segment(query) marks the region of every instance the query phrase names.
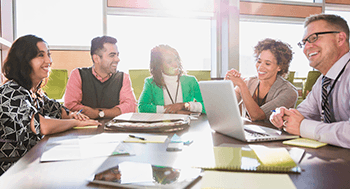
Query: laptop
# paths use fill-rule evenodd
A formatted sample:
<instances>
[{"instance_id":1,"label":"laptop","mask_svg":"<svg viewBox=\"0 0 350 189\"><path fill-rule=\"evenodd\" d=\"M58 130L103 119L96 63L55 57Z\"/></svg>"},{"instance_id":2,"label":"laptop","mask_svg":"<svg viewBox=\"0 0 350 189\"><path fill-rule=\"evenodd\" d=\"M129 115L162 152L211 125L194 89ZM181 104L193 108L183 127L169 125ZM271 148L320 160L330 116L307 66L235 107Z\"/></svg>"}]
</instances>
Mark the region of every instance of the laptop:
<instances>
[{"instance_id":1,"label":"laptop","mask_svg":"<svg viewBox=\"0 0 350 189\"><path fill-rule=\"evenodd\" d=\"M239 107L234 89L233 82L226 80L216 80L214 81L200 81L199 84L203 99L204 104L206 111L208 120L211 128L217 132L234 138L242 141L249 142L269 141L282 140L290 139L299 138L299 136L292 135L283 131L262 126L253 124L255 122L245 121L245 118L241 117Z\"/></svg>"}]
</instances>

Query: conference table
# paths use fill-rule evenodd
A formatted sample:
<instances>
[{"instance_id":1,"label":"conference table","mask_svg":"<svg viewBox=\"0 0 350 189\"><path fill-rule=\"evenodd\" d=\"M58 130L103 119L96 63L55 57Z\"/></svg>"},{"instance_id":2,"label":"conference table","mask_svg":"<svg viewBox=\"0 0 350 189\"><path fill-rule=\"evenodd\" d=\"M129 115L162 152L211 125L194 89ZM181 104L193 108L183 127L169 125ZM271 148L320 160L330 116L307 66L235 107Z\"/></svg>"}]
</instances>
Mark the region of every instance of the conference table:
<instances>
[{"instance_id":1,"label":"conference table","mask_svg":"<svg viewBox=\"0 0 350 189\"><path fill-rule=\"evenodd\" d=\"M193 152L202 152L224 144L247 145L246 143L213 131L210 127L206 115L202 115L196 120L192 120L190 126L181 131L166 133L137 133L137 135L145 136L154 134L168 135L169 139L175 134L183 138L189 138L193 140L193 143L184 147L183 151L175 152L170 152L166 151L169 140L168 138L165 143L124 143L127 147L132 149L135 155L129 156L116 156L100 157L69 161L45 162L40 162L41 155L44 151L46 143L50 137L73 137L87 135L97 135L103 133L114 133L105 130L103 125L96 128L82 129L72 129L58 134L45 136L42 140L4 174L0 178L0 188L4 188L8 189L13 188L82 188L114 188L114 187L90 183L86 180L94 173L102 171L114 166L123 161L131 161L166 166L172 166L184 164L190 159L195 157L186 157L186 153ZM300 174L288 174L294 185L298 188L349 188L350 156L349 149L328 145L317 149L298 147L306 150L300 164L302 171ZM283 147L287 149L293 148L291 146L283 145L281 141L274 141L272 142L260 142L255 144L264 145L270 147ZM201 179L197 179L189 188L200 188L201 184ZM257 123L266 126L272 126L265 123ZM100 121L104 124L107 120Z\"/></svg>"}]
</instances>

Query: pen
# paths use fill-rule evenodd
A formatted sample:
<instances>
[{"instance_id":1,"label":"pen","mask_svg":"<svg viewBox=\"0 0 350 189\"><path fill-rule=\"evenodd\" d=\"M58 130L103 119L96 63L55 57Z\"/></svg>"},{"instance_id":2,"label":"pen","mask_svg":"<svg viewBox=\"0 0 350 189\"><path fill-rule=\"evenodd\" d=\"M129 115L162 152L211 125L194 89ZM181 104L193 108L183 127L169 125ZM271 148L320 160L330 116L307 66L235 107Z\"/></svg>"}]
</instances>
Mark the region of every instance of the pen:
<instances>
[{"instance_id":1,"label":"pen","mask_svg":"<svg viewBox=\"0 0 350 189\"><path fill-rule=\"evenodd\" d=\"M80 110L76 113L77 115L81 113L83 110L82 108L81 110Z\"/></svg>"},{"instance_id":2,"label":"pen","mask_svg":"<svg viewBox=\"0 0 350 189\"><path fill-rule=\"evenodd\" d=\"M136 136L134 135L129 135L129 137L138 139L143 140L147 140L145 138Z\"/></svg>"}]
</instances>

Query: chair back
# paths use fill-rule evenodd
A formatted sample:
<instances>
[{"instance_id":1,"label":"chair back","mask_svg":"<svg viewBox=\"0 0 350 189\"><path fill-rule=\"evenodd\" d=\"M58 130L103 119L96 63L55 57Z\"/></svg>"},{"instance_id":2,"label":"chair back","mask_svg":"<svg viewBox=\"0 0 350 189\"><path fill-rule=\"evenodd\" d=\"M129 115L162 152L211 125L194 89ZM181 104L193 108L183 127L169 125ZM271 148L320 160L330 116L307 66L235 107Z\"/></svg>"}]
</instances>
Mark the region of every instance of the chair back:
<instances>
[{"instance_id":1,"label":"chair back","mask_svg":"<svg viewBox=\"0 0 350 189\"><path fill-rule=\"evenodd\" d=\"M196 77L198 81L204 81L211 80L211 71L209 70L187 70L187 74L190 75L194 76Z\"/></svg>"},{"instance_id":2,"label":"chair back","mask_svg":"<svg viewBox=\"0 0 350 189\"><path fill-rule=\"evenodd\" d=\"M307 95L311 90L316 81L321 74L319 71L309 71L306 79L304 87L303 86L302 98L305 99Z\"/></svg>"},{"instance_id":3,"label":"chair back","mask_svg":"<svg viewBox=\"0 0 350 189\"><path fill-rule=\"evenodd\" d=\"M288 75L286 79L288 81L292 84L293 84L294 79L295 75L295 71L289 71Z\"/></svg>"},{"instance_id":4,"label":"chair back","mask_svg":"<svg viewBox=\"0 0 350 189\"><path fill-rule=\"evenodd\" d=\"M132 83L132 85L136 99L138 100L139 96L140 96L143 89L145 77L146 78L150 76L150 72L149 69L130 69L129 71L130 79Z\"/></svg>"},{"instance_id":5,"label":"chair back","mask_svg":"<svg viewBox=\"0 0 350 189\"><path fill-rule=\"evenodd\" d=\"M43 89L49 98L59 100L57 99L62 99L65 92L66 87L68 79L68 71L65 69L51 69L51 71L48 82L47 83L44 87Z\"/></svg>"}]
</instances>

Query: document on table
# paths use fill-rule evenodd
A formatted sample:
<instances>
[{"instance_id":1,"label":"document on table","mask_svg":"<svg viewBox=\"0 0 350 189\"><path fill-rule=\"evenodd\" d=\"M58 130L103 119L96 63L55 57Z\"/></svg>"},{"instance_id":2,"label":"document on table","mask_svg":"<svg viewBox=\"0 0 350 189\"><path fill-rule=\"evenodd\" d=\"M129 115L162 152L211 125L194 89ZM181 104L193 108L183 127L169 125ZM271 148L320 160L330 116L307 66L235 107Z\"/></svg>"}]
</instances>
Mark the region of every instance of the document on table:
<instances>
[{"instance_id":1,"label":"document on table","mask_svg":"<svg viewBox=\"0 0 350 189\"><path fill-rule=\"evenodd\" d=\"M287 174L273 174L259 173L237 172L233 172L211 171L205 171L201 183L201 189L223 188L227 189L234 188L243 188L256 189L260 188L277 189L283 188L284 189L296 189L295 185Z\"/></svg>"},{"instance_id":2,"label":"document on table","mask_svg":"<svg viewBox=\"0 0 350 189\"><path fill-rule=\"evenodd\" d=\"M130 137L125 138L124 142L129 143L164 143L168 137L167 135L137 135L137 137ZM145 140L141 140L140 137L144 139Z\"/></svg>"},{"instance_id":3,"label":"document on table","mask_svg":"<svg viewBox=\"0 0 350 189\"><path fill-rule=\"evenodd\" d=\"M130 151L126 149L122 142L127 136L126 134L99 134L101 135L87 136L80 136L82 137L74 136L52 137L48 140L44 151L41 157L41 162L54 161L58 161L77 160L81 159L99 157L117 155L131 155Z\"/></svg>"}]
</instances>

